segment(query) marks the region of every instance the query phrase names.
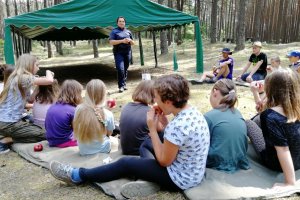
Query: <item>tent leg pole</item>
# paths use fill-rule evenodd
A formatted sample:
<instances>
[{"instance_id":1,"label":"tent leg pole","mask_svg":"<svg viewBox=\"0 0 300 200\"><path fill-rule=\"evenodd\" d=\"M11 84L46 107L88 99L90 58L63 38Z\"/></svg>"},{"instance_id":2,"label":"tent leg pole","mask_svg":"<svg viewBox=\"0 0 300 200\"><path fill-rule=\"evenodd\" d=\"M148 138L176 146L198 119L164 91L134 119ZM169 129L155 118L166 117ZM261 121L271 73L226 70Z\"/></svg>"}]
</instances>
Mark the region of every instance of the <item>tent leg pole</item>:
<instances>
[{"instance_id":1,"label":"tent leg pole","mask_svg":"<svg viewBox=\"0 0 300 200\"><path fill-rule=\"evenodd\" d=\"M21 42L21 38L19 34L17 34L18 36L18 45L19 51L19 55L22 55L23 54L22 49Z\"/></svg>"},{"instance_id":2,"label":"tent leg pole","mask_svg":"<svg viewBox=\"0 0 300 200\"><path fill-rule=\"evenodd\" d=\"M139 44L140 58L141 66L144 66L144 62L143 47L141 37L141 32L138 32Z\"/></svg>"},{"instance_id":3,"label":"tent leg pole","mask_svg":"<svg viewBox=\"0 0 300 200\"><path fill-rule=\"evenodd\" d=\"M156 40L155 31L152 31L153 40L154 50L155 64L155 68L159 67L158 66L157 55L157 51Z\"/></svg>"},{"instance_id":4,"label":"tent leg pole","mask_svg":"<svg viewBox=\"0 0 300 200\"><path fill-rule=\"evenodd\" d=\"M17 40L16 34L14 29L12 30L13 32L13 41L15 52L16 58L20 57L19 56L19 52Z\"/></svg>"}]
</instances>

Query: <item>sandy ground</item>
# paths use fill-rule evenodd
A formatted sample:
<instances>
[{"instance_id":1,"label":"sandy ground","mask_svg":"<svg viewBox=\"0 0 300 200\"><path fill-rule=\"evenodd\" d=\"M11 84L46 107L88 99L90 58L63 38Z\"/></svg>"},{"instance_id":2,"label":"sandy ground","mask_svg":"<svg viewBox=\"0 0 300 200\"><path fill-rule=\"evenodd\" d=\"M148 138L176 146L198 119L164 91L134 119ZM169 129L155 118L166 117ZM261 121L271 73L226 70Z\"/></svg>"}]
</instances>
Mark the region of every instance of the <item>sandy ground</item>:
<instances>
[{"instance_id":1,"label":"sandy ground","mask_svg":"<svg viewBox=\"0 0 300 200\"><path fill-rule=\"evenodd\" d=\"M50 69L55 73L55 77L61 82L66 79L75 79L79 81L84 85L92 78L100 78L106 83L108 90L108 98L116 98L118 106L113 111L115 118L118 119L123 105L130 101L132 92L136 85L140 82L142 72L150 73L153 79L163 74L174 73L172 69L172 48L167 56L158 56L159 64L159 68L154 68L154 59L151 45L144 46L145 58L145 66L141 67L139 63L139 57L138 46L134 46L134 65L130 67L128 85L129 90L123 93L118 93L116 78L116 72L113 65L113 59L110 47L106 46L100 49L100 58L94 59L92 56L92 47L83 44L76 48L69 48L70 54L63 58L58 56L50 59L45 59L46 54L41 47L36 47L34 54L41 59L40 63L41 69L39 73L43 76L45 69ZM68 186L54 179L47 169L42 168L26 161L13 152L4 155L0 155L0 200L26 199L111 199L99 190L88 184L80 186ZM200 74L195 73L195 51L193 43L188 43L176 48L179 67L178 73L188 78L199 78ZM190 103L195 106L203 113L210 110L209 99L210 90L212 85L206 84L202 85L191 86L191 96ZM238 86L238 93L239 99L238 108L242 113L245 119L248 119L255 114L255 106L249 88ZM287 66L288 61L284 54L293 49L299 49L300 43L292 43L290 44L275 45L265 44L264 50L268 55L268 57L279 55L283 62L283 66ZM228 46L233 49L234 44L217 43L219 44L211 45L204 43L204 62L206 70L210 70L210 66L218 60L218 53L222 47ZM247 44L247 49L233 54L235 61L235 75L244 66L251 51L250 44ZM145 199L184 199L183 195L179 193L171 193L163 191ZM287 199L300 199L300 197L295 196Z\"/></svg>"}]
</instances>

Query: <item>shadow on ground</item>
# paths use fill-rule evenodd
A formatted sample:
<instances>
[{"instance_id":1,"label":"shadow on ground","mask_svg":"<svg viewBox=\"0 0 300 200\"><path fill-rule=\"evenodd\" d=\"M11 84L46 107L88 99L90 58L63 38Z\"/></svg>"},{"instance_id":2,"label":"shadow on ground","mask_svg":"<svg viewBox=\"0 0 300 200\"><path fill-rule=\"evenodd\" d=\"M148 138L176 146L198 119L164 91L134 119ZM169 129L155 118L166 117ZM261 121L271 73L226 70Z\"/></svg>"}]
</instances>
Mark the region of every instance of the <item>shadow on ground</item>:
<instances>
[{"instance_id":1,"label":"shadow on ground","mask_svg":"<svg viewBox=\"0 0 300 200\"><path fill-rule=\"evenodd\" d=\"M50 70L54 72L55 73L55 77L61 84L64 80L69 79L74 79L78 81L84 85L92 79L100 79L105 82L105 84L109 86L109 85L116 84L117 82L117 73L116 68L110 65L96 64L88 64L86 65L63 66L49 67L45 67L41 68L37 75L45 75L45 70ZM136 81L136 80L141 78L141 72L140 68L136 68L132 69L129 68L129 72L128 81Z\"/></svg>"}]
</instances>

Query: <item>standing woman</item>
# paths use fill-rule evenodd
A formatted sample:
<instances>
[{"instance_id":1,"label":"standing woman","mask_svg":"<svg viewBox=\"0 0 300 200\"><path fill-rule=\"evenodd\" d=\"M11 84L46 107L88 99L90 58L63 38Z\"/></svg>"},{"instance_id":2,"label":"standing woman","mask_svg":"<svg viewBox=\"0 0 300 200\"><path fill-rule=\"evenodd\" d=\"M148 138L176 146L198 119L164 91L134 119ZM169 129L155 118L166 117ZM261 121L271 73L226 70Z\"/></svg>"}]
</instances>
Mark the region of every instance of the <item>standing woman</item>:
<instances>
[{"instance_id":1,"label":"standing woman","mask_svg":"<svg viewBox=\"0 0 300 200\"><path fill-rule=\"evenodd\" d=\"M109 41L112 46L113 44L113 51L118 77L118 84L119 92L121 93L125 90L127 90L126 85L127 76L127 72L131 58L131 45L134 45L134 40L133 42L132 34L129 30L125 28L125 25L126 21L124 17L120 16L117 19L117 28L113 29L111 33L110 34Z\"/></svg>"},{"instance_id":2,"label":"standing woman","mask_svg":"<svg viewBox=\"0 0 300 200\"><path fill-rule=\"evenodd\" d=\"M22 115L24 111L25 106L30 96L30 91L33 85L49 85L53 83L53 72L46 70L46 77L36 77L34 76L39 69L37 58L29 54L22 54L19 58L16 64L15 69L9 77L0 96L0 154L3 153L9 152L8 143L15 142L29 143L36 142L40 141L45 139L45 131L39 126L26 122L22 121Z\"/></svg>"}]
</instances>

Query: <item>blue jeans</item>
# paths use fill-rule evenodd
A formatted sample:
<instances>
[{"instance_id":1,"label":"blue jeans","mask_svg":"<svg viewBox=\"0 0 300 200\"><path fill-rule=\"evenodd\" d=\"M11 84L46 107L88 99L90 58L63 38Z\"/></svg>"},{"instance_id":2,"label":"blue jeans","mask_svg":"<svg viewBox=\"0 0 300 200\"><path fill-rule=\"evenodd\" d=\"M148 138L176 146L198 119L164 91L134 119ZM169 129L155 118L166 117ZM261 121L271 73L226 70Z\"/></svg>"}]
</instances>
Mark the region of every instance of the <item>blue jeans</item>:
<instances>
[{"instance_id":1,"label":"blue jeans","mask_svg":"<svg viewBox=\"0 0 300 200\"><path fill-rule=\"evenodd\" d=\"M129 67L129 63L131 59L131 51L130 51L126 53L114 53L115 65L116 65L118 81L118 87L121 88L126 86L127 76L128 72L127 71Z\"/></svg>"},{"instance_id":2,"label":"blue jeans","mask_svg":"<svg viewBox=\"0 0 300 200\"><path fill-rule=\"evenodd\" d=\"M173 191L181 190L171 179L166 168L159 165L159 163L154 159L145 158L143 159L136 157L127 156L120 159L112 163L90 169L82 168L79 169L79 175L82 181L99 182L106 182L126 177L133 177L137 179L140 179L156 183L160 185L166 189Z\"/></svg>"},{"instance_id":3,"label":"blue jeans","mask_svg":"<svg viewBox=\"0 0 300 200\"><path fill-rule=\"evenodd\" d=\"M262 74L258 72L255 72L252 76L252 78L254 81L263 80L265 79L266 74ZM242 75L241 78L243 81L246 81L246 79L249 75L251 73L246 73Z\"/></svg>"}]
</instances>

